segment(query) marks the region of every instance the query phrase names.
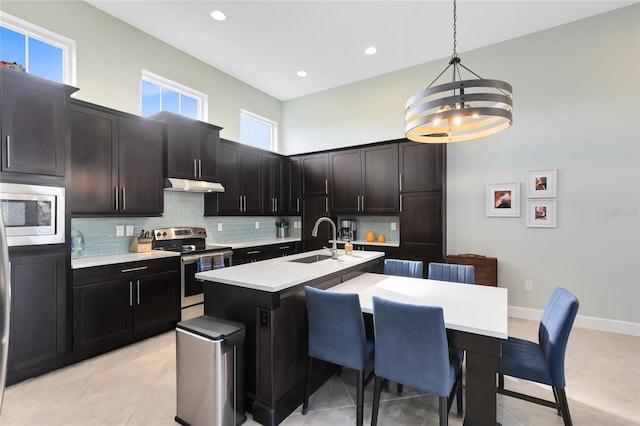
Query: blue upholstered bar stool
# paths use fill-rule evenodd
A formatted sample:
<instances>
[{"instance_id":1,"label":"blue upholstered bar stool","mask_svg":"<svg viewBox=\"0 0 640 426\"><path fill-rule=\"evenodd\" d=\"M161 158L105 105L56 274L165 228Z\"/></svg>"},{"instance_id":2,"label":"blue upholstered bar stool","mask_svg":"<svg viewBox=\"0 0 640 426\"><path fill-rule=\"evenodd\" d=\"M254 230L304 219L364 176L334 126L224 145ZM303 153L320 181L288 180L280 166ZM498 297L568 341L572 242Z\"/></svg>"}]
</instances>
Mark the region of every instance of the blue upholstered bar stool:
<instances>
[{"instance_id":1,"label":"blue upholstered bar stool","mask_svg":"<svg viewBox=\"0 0 640 426\"><path fill-rule=\"evenodd\" d=\"M458 416L462 417L461 357L459 351L449 349L443 315L442 307L413 305L396 302L374 296L373 305L375 336L375 381L372 417L371 426L377 425L382 378L403 383L420 391L433 393L439 396L439 407L440 425L448 425L448 415L453 399L457 394L458 402Z\"/></svg>"},{"instance_id":2,"label":"blue upholstered bar stool","mask_svg":"<svg viewBox=\"0 0 640 426\"><path fill-rule=\"evenodd\" d=\"M428 279L473 284L475 283L475 273L474 266L470 265L464 265L430 262L428 266Z\"/></svg>"},{"instance_id":3,"label":"blue upholstered bar stool","mask_svg":"<svg viewBox=\"0 0 640 426\"><path fill-rule=\"evenodd\" d=\"M534 342L510 336L507 341L502 343L502 355L498 362L498 393L555 408L563 418L565 425L572 425L565 389L564 359L568 340L579 306L579 301L572 293L558 286L553 292L545 308L539 327L538 342ZM555 402L508 390L504 388L504 375L510 376L551 386L554 396Z\"/></svg>"},{"instance_id":4,"label":"blue upholstered bar stool","mask_svg":"<svg viewBox=\"0 0 640 426\"><path fill-rule=\"evenodd\" d=\"M423 278L423 261L417 261L394 259L385 259L384 264L384 274L389 275L403 276L410 277L419 278Z\"/></svg>"},{"instance_id":5,"label":"blue upholstered bar stool","mask_svg":"<svg viewBox=\"0 0 640 426\"><path fill-rule=\"evenodd\" d=\"M357 388L356 425L363 425L364 386L369 382L373 375L373 370L365 381L365 370L374 357L374 342L366 338L364 322L358 295L357 294L329 292L306 286L305 291L308 321L308 344L309 366L305 397L301 414L306 414L308 407L311 384L311 373L314 359L320 359L340 366L357 370Z\"/></svg>"}]
</instances>

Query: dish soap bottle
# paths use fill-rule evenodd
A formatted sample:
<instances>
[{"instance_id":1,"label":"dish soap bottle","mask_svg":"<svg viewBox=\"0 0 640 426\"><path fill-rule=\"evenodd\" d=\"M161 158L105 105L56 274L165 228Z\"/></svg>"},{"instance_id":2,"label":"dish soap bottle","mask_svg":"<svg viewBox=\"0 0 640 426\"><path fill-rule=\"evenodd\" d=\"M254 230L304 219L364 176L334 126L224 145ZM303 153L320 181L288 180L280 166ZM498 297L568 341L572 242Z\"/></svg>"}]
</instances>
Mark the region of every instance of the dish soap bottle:
<instances>
[{"instance_id":1,"label":"dish soap bottle","mask_svg":"<svg viewBox=\"0 0 640 426\"><path fill-rule=\"evenodd\" d=\"M353 253L353 247L352 243L348 240L344 248L345 255L352 255Z\"/></svg>"}]
</instances>

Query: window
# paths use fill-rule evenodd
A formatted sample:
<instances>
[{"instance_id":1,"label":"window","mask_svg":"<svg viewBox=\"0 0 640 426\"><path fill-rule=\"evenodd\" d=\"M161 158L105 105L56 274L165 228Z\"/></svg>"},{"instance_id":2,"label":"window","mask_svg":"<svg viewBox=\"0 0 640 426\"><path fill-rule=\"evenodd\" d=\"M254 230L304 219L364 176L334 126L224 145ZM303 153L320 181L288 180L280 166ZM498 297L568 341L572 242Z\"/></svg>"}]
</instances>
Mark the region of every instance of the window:
<instances>
[{"instance_id":1,"label":"window","mask_svg":"<svg viewBox=\"0 0 640 426\"><path fill-rule=\"evenodd\" d=\"M75 41L64 37L3 12L0 12L0 60L8 62L15 62L25 67L27 72L44 78L75 86Z\"/></svg>"},{"instance_id":2,"label":"window","mask_svg":"<svg viewBox=\"0 0 640 426\"><path fill-rule=\"evenodd\" d=\"M277 122L268 119L245 110L241 110L240 125L240 139L241 143L276 152L278 148L277 139Z\"/></svg>"},{"instance_id":3,"label":"window","mask_svg":"<svg viewBox=\"0 0 640 426\"><path fill-rule=\"evenodd\" d=\"M204 120L208 115L207 107L208 103L208 96L205 94L145 70L142 71L141 94L141 115L145 117L161 111L167 111L182 115L193 119Z\"/></svg>"}]
</instances>

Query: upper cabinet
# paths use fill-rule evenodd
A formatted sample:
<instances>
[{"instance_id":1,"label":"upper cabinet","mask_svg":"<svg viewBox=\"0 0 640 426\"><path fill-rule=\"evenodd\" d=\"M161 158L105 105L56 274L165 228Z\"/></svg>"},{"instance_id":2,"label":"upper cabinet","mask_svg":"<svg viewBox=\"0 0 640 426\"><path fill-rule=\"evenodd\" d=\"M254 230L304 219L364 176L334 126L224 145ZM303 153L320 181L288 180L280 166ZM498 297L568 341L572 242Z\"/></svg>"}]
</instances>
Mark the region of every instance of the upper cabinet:
<instances>
[{"instance_id":1,"label":"upper cabinet","mask_svg":"<svg viewBox=\"0 0 640 426\"><path fill-rule=\"evenodd\" d=\"M67 113L70 94L78 89L13 70L0 68L0 75L2 111L0 120L2 140L0 170L7 172L25 173L58 176L64 176L66 169L66 144L68 140L68 117Z\"/></svg>"},{"instance_id":2,"label":"upper cabinet","mask_svg":"<svg viewBox=\"0 0 640 426\"><path fill-rule=\"evenodd\" d=\"M321 153L319 154L315 154L305 155L301 157L301 172L302 196L315 195L328 195L328 189L329 172L328 163L328 153Z\"/></svg>"},{"instance_id":3,"label":"upper cabinet","mask_svg":"<svg viewBox=\"0 0 640 426\"><path fill-rule=\"evenodd\" d=\"M216 181L216 151L221 127L184 117L180 115L164 111L149 117L166 123L166 167L165 172L167 177L212 181Z\"/></svg>"},{"instance_id":4,"label":"upper cabinet","mask_svg":"<svg viewBox=\"0 0 640 426\"><path fill-rule=\"evenodd\" d=\"M410 142L403 142L398 145L399 153L399 168L400 192L407 192L435 191L444 189L445 165L445 144L434 144Z\"/></svg>"},{"instance_id":5,"label":"upper cabinet","mask_svg":"<svg viewBox=\"0 0 640 426\"><path fill-rule=\"evenodd\" d=\"M286 163L287 165L287 176L288 192L287 196L288 202L288 210L289 214L300 215L302 210L301 200L302 194L302 172L301 170L302 160L300 156L293 157L290 157Z\"/></svg>"},{"instance_id":6,"label":"upper cabinet","mask_svg":"<svg viewBox=\"0 0 640 426\"><path fill-rule=\"evenodd\" d=\"M164 175L163 169L164 159L163 143L164 133L164 124L158 121L141 118L84 102L73 100L70 112L71 146L71 169L70 202L72 215L81 216L155 216L163 213Z\"/></svg>"},{"instance_id":7,"label":"upper cabinet","mask_svg":"<svg viewBox=\"0 0 640 426\"><path fill-rule=\"evenodd\" d=\"M332 213L397 213L399 209L398 186L398 149L396 144L385 144L359 149L337 151L329 153L331 197L332 201L331 208Z\"/></svg>"},{"instance_id":8,"label":"upper cabinet","mask_svg":"<svg viewBox=\"0 0 640 426\"><path fill-rule=\"evenodd\" d=\"M287 210L287 204L285 201L285 194L283 188L284 184L283 173L283 158L277 154L263 153L261 157L262 181L262 186L263 190L262 195L263 208L262 209L264 214L275 214L273 215L284 214Z\"/></svg>"},{"instance_id":9,"label":"upper cabinet","mask_svg":"<svg viewBox=\"0 0 640 426\"><path fill-rule=\"evenodd\" d=\"M217 156L218 178L220 182L225 188L225 192L205 194L205 215L219 215L262 214L261 154L259 150L231 141L221 139L218 147Z\"/></svg>"}]
</instances>

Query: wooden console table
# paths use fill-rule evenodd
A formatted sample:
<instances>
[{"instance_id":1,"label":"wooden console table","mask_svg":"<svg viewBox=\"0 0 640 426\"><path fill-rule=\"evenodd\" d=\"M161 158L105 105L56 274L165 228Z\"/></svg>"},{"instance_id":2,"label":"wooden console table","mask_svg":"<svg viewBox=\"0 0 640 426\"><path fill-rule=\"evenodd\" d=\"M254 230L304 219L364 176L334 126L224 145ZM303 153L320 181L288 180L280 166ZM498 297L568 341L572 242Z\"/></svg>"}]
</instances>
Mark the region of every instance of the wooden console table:
<instances>
[{"instance_id":1,"label":"wooden console table","mask_svg":"<svg viewBox=\"0 0 640 426\"><path fill-rule=\"evenodd\" d=\"M478 284L490 286L497 286L498 281L497 274L497 258L493 257L488 257L476 254L460 254L456 255L446 255L446 263L470 265L474 266L475 272L475 283Z\"/></svg>"}]
</instances>

